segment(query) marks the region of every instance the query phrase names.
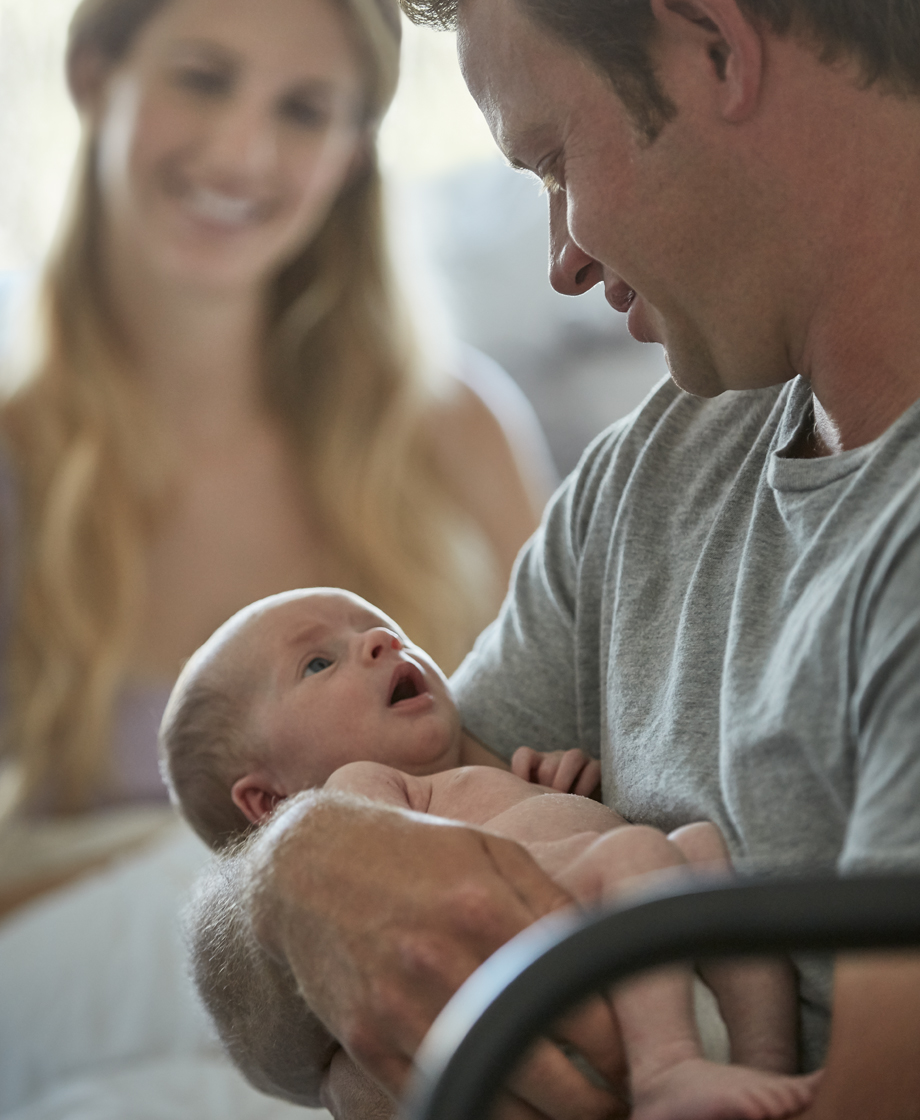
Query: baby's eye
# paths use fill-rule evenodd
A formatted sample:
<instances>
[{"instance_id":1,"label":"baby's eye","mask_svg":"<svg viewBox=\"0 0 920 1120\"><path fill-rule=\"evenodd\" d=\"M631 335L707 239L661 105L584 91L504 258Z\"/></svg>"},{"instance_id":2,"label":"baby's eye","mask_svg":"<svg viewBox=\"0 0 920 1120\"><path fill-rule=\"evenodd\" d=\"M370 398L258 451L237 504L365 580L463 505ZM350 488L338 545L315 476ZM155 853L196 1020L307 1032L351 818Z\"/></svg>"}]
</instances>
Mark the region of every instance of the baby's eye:
<instances>
[{"instance_id":1,"label":"baby's eye","mask_svg":"<svg viewBox=\"0 0 920 1120\"><path fill-rule=\"evenodd\" d=\"M310 660L304 668L303 675L305 677L321 672L331 666L333 663L331 659L323 657L315 657Z\"/></svg>"}]
</instances>

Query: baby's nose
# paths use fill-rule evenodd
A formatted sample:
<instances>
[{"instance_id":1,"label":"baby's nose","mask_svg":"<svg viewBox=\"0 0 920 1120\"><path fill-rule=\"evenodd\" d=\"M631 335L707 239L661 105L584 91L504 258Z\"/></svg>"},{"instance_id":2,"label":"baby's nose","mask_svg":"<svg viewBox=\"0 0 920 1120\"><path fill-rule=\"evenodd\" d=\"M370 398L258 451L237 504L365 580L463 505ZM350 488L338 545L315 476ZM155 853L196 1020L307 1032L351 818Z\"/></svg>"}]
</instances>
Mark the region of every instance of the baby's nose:
<instances>
[{"instance_id":1,"label":"baby's nose","mask_svg":"<svg viewBox=\"0 0 920 1120\"><path fill-rule=\"evenodd\" d=\"M395 633L385 628L375 628L365 633L365 653L371 660L375 660L389 649L398 651L403 648L401 640Z\"/></svg>"}]
</instances>

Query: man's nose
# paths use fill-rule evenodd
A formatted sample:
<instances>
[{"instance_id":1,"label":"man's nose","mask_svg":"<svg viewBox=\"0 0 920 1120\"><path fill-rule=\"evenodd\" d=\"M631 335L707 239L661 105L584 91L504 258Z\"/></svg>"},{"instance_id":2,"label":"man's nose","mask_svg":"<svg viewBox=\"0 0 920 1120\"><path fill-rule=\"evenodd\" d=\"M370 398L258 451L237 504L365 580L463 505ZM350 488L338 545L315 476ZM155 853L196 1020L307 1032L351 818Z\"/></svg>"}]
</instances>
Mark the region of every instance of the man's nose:
<instances>
[{"instance_id":1,"label":"man's nose","mask_svg":"<svg viewBox=\"0 0 920 1120\"><path fill-rule=\"evenodd\" d=\"M383 627L379 627L366 631L361 637L361 653L363 658L368 661L375 661L388 650L399 651L404 647L400 639L393 631Z\"/></svg>"},{"instance_id":2,"label":"man's nose","mask_svg":"<svg viewBox=\"0 0 920 1120\"><path fill-rule=\"evenodd\" d=\"M575 296L582 294L598 283L603 281L603 269L600 263L582 250L572 239L568 228L566 195L561 191L549 196L550 259L549 266L549 277L552 287L562 294Z\"/></svg>"}]
</instances>

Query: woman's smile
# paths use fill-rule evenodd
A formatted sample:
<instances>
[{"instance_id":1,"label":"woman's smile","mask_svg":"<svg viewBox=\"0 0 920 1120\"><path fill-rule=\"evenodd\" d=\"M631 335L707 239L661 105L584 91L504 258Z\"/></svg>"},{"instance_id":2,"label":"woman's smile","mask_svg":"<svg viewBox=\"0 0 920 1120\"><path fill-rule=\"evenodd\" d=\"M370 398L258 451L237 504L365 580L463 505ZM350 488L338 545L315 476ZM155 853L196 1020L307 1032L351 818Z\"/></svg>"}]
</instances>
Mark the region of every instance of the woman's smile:
<instances>
[{"instance_id":1,"label":"woman's smile","mask_svg":"<svg viewBox=\"0 0 920 1120\"><path fill-rule=\"evenodd\" d=\"M98 118L100 190L111 251L172 278L226 287L255 287L312 239L350 172L361 136L360 115L363 95L359 61L341 20L328 0L264 0L258 4L234 0L185 0L167 5L150 20L132 53L107 78L100 102L91 110Z\"/></svg>"}]
</instances>

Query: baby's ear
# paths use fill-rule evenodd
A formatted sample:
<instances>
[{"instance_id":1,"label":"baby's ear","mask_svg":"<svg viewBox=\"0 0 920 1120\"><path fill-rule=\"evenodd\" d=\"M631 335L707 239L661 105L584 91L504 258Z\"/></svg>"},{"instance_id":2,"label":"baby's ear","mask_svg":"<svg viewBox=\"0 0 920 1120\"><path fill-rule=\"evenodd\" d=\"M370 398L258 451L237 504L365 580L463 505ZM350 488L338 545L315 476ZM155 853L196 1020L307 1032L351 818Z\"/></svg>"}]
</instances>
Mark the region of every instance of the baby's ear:
<instances>
[{"instance_id":1,"label":"baby's ear","mask_svg":"<svg viewBox=\"0 0 920 1120\"><path fill-rule=\"evenodd\" d=\"M286 794L275 786L270 776L261 772L254 772L237 780L231 788L231 797L234 803L251 823L258 824L271 814L279 802L285 799Z\"/></svg>"}]
</instances>

